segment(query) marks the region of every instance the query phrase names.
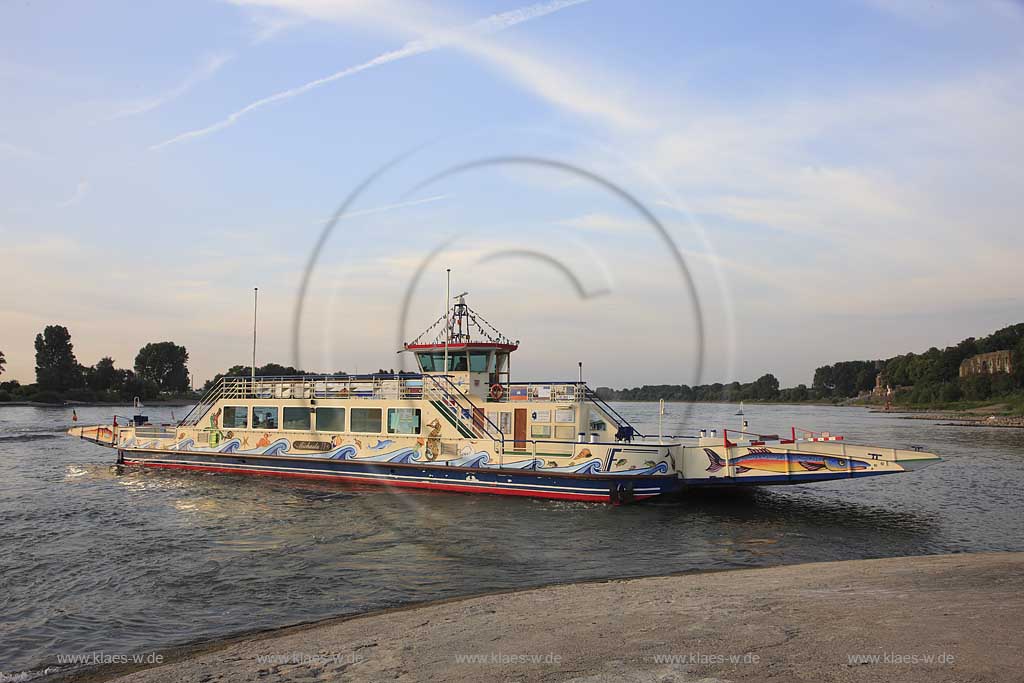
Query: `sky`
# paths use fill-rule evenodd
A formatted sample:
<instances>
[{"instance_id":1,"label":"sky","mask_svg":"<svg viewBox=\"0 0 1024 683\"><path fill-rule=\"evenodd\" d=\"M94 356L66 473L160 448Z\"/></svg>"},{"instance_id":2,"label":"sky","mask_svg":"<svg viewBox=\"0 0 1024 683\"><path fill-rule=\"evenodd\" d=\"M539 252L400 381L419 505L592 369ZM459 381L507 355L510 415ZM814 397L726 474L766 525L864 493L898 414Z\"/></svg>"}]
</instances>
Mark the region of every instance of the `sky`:
<instances>
[{"instance_id":1,"label":"sky","mask_svg":"<svg viewBox=\"0 0 1024 683\"><path fill-rule=\"evenodd\" d=\"M770 371L786 386L810 382L815 367L840 360L882 358L949 344L1024 320L1021 267L1024 262L1024 4L1008 0L842 0L815 2L549 0L418 3L398 0L198 0L175 3L5 2L0 9L0 345L8 360L3 379L34 380L34 336L50 323L69 327L79 362L88 365L107 355L126 368L146 342L168 340L187 346L196 383L252 357L253 287L259 287L257 363L295 364L308 370L361 372L410 366L400 347L443 314L446 268L452 269L452 293L469 292L467 303L521 346L512 359L513 379L572 379L580 360L592 386L749 381Z\"/></svg>"}]
</instances>

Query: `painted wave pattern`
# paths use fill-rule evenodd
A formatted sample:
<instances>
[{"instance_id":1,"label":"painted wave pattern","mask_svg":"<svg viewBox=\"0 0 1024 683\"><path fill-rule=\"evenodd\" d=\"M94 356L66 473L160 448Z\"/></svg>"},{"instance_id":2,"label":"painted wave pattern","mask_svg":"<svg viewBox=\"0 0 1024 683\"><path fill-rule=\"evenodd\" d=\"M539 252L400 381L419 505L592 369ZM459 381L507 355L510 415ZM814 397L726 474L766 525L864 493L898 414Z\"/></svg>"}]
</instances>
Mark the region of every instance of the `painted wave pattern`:
<instances>
[{"instance_id":1,"label":"painted wave pattern","mask_svg":"<svg viewBox=\"0 0 1024 683\"><path fill-rule=\"evenodd\" d=\"M564 466L549 467L546 460L536 458L502 463L492 462L490 453L486 451L472 452L468 448L458 457L446 460L429 460L416 448L405 447L383 453L359 457L357 447L351 444L343 444L327 451L301 454L302 456L337 460L442 466L470 468L533 470L553 473L626 476L648 476L668 473L669 467L665 461L646 467L613 471L604 470L602 461L596 458ZM192 438L184 438L166 447L170 451L252 455L274 455L291 454L289 440L281 437L268 445L245 449L241 448L242 442L237 438L231 438L215 446L197 446ZM129 448L156 448L156 441L137 446L132 437L121 446ZM370 450L382 450L395 442L385 439L369 447Z\"/></svg>"}]
</instances>

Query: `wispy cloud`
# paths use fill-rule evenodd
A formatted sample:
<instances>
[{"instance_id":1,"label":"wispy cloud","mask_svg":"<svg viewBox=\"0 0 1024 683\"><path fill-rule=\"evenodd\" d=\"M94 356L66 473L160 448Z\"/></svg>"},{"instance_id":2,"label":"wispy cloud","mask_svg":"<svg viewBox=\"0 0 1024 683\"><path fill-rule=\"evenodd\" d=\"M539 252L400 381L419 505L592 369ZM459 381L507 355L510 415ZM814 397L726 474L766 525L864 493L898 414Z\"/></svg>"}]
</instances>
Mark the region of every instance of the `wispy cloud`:
<instances>
[{"instance_id":1,"label":"wispy cloud","mask_svg":"<svg viewBox=\"0 0 1024 683\"><path fill-rule=\"evenodd\" d=\"M57 208L66 208L78 204L84 199L88 192L90 186L88 180L83 179L78 182L74 193L71 197L57 205Z\"/></svg>"},{"instance_id":2,"label":"wispy cloud","mask_svg":"<svg viewBox=\"0 0 1024 683\"><path fill-rule=\"evenodd\" d=\"M44 157L33 150L21 146L6 142L0 140L0 154L7 156L25 159L39 160Z\"/></svg>"},{"instance_id":3,"label":"wispy cloud","mask_svg":"<svg viewBox=\"0 0 1024 683\"><path fill-rule=\"evenodd\" d=\"M290 99L325 85L379 66L448 46L457 41L460 35L484 35L499 32L520 24L551 14L575 5L582 4L590 0L555 0L551 2L541 3L489 16L476 22L465 28L452 31L440 31L433 35L411 41L399 48L382 54L363 63L343 69L327 76L255 101L210 126L185 132L150 147L151 150L157 150L167 146L207 135L231 126L244 116L267 105Z\"/></svg>"},{"instance_id":4,"label":"wispy cloud","mask_svg":"<svg viewBox=\"0 0 1024 683\"><path fill-rule=\"evenodd\" d=\"M419 199L364 209L347 213L340 217L343 220L361 216L376 214L409 207L440 201L448 198L452 195L447 194L443 194ZM331 218L326 218L313 221L316 224L322 224Z\"/></svg>"},{"instance_id":5,"label":"wispy cloud","mask_svg":"<svg viewBox=\"0 0 1024 683\"><path fill-rule=\"evenodd\" d=\"M291 14L258 12L250 16L250 20L254 27L254 31L251 40L251 44L259 44L271 40L280 34L299 26L305 23L305 19Z\"/></svg>"},{"instance_id":6,"label":"wispy cloud","mask_svg":"<svg viewBox=\"0 0 1024 683\"><path fill-rule=\"evenodd\" d=\"M135 101L126 105L111 115L108 120L123 118L147 113L181 97L199 83L211 77L233 58L230 54L217 54L209 57L197 68L190 73L180 83L166 91L157 95Z\"/></svg>"}]
</instances>

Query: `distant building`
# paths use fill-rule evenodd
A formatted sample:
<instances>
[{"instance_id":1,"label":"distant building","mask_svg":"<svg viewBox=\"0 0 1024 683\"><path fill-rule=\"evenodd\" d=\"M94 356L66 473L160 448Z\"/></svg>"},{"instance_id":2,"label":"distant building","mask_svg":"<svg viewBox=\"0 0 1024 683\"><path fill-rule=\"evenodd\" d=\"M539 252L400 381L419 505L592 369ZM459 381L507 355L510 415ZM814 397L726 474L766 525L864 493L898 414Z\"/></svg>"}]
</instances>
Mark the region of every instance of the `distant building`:
<instances>
[{"instance_id":1,"label":"distant building","mask_svg":"<svg viewBox=\"0 0 1024 683\"><path fill-rule=\"evenodd\" d=\"M1012 373L1012 353L1009 349L972 356L962 361L959 370L959 376L964 377L989 374L1004 373Z\"/></svg>"}]
</instances>

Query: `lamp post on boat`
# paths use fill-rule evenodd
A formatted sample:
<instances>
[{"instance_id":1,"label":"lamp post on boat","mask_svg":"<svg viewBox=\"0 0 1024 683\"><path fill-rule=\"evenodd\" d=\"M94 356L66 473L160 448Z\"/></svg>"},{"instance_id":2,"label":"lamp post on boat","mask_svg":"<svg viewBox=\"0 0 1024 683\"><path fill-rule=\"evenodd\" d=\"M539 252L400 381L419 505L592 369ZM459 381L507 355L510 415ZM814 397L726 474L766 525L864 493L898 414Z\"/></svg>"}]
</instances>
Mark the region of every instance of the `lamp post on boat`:
<instances>
[{"instance_id":1,"label":"lamp post on boat","mask_svg":"<svg viewBox=\"0 0 1024 683\"><path fill-rule=\"evenodd\" d=\"M257 335L257 316L258 294L258 287L254 287L254 306L253 329L253 344L252 355L251 378L251 390L255 395L256 357Z\"/></svg>"}]
</instances>

